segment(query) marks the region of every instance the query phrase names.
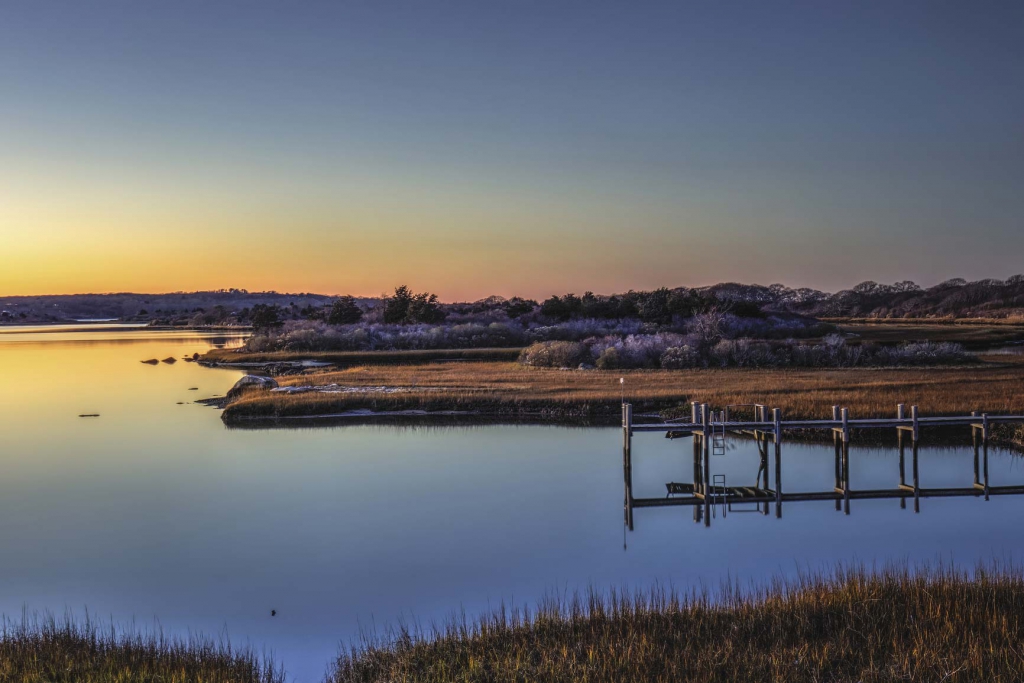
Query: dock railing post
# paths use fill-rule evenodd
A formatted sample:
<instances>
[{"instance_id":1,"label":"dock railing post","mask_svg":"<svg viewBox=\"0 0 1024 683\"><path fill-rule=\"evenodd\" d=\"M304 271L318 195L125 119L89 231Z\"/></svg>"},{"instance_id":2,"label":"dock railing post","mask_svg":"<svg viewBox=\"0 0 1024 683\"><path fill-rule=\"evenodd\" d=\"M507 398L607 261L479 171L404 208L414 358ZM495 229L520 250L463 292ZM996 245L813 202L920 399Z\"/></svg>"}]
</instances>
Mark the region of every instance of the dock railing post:
<instances>
[{"instance_id":1,"label":"dock railing post","mask_svg":"<svg viewBox=\"0 0 1024 683\"><path fill-rule=\"evenodd\" d=\"M626 451L628 451L631 444L632 428L632 405L625 402L622 406L622 418L623 440L623 446Z\"/></svg>"},{"instance_id":2,"label":"dock railing post","mask_svg":"<svg viewBox=\"0 0 1024 683\"><path fill-rule=\"evenodd\" d=\"M905 405L901 403L897 407L897 420L905 420Z\"/></svg>"},{"instance_id":3,"label":"dock railing post","mask_svg":"<svg viewBox=\"0 0 1024 683\"><path fill-rule=\"evenodd\" d=\"M913 439L915 443L919 440L919 415L918 406L914 405L911 408L911 417L913 424Z\"/></svg>"},{"instance_id":4,"label":"dock railing post","mask_svg":"<svg viewBox=\"0 0 1024 683\"><path fill-rule=\"evenodd\" d=\"M691 407L691 424L697 424L699 420L699 402L693 401Z\"/></svg>"}]
</instances>

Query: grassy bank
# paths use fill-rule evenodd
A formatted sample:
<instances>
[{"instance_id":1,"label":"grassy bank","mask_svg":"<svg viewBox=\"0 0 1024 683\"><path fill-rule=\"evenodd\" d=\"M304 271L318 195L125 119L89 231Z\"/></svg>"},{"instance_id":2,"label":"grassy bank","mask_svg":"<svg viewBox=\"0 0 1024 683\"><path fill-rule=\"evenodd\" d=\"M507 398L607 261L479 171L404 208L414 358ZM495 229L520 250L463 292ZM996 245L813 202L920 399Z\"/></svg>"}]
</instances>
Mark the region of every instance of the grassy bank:
<instances>
[{"instance_id":1,"label":"grassy bank","mask_svg":"<svg viewBox=\"0 0 1024 683\"><path fill-rule=\"evenodd\" d=\"M196 638L180 640L111 629L100 629L93 624L43 619L14 624L6 622L0 635L0 681L7 683L194 683L285 683L284 673L251 651L233 649L228 646Z\"/></svg>"},{"instance_id":2,"label":"grassy bank","mask_svg":"<svg viewBox=\"0 0 1024 683\"><path fill-rule=\"evenodd\" d=\"M980 569L970 574L949 569L912 571L893 567L877 573L849 569L792 581L779 580L757 588L726 587L717 592L676 593L660 589L639 593L612 593L546 600L535 609L500 609L473 621L462 617L429 632L391 631L344 652L330 667L325 683L565 681L635 683L766 681L812 682L981 681L1008 682L1024 680L1024 577L1018 569ZM286 674L254 655L196 639L182 641L97 630L94 626L46 621L6 627L0 637L0 680L16 683L284 683Z\"/></svg>"},{"instance_id":3,"label":"grassy bank","mask_svg":"<svg viewBox=\"0 0 1024 683\"><path fill-rule=\"evenodd\" d=\"M908 342L948 342L961 344L966 348L980 350L1024 342L1024 323L1020 319L1004 320L978 319L944 320L869 319L857 318L828 318L823 321L836 325L850 342L892 344Z\"/></svg>"},{"instance_id":4,"label":"grassy bank","mask_svg":"<svg viewBox=\"0 0 1024 683\"><path fill-rule=\"evenodd\" d=\"M474 411L511 416L618 416L623 376L625 396L639 412L664 411L668 414L688 414L688 401L707 402L714 406L758 402L781 408L786 419L828 418L835 403L849 407L854 417L894 415L896 404L918 405L924 415L963 414L978 410L994 413L1024 413L1024 357L1001 357L999 362L986 362L967 368L859 369L738 369L677 371L659 370L611 372L558 370L526 367L510 362L431 363L416 365L368 365L313 374L278 378L282 386L332 386L346 393L311 392L294 394L254 390L243 394L227 405L224 420L337 414L355 410L392 411L401 410Z\"/></svg>"},{"instance_id":5,"label":"grassy bank","mask_svg":"<svg viewBox=\"0 0 1024 683\"><path fill-rule=\"evenodd\" d=\"M404 365L431 362L456 361L514 361L522 350L518 348L482 348L477 349L374 351L331 352L272 352L260 353L242 352L231 349L213 349L200 358L201 363L213 365L293 363L303 361L314 361L330 363L342 367L348 367L358 365Z\"/></svg>"},{"instance_id":6,"label":"grassy bank","mask_svg":"<svg viewBox=\"0 0 1024 683\"><path fill-rule=\"evenodd\" d=\"M790 682L856 681L867 683L906 681L1014 681L1024 680L1024 653L1019 644L1024 636L1024 581L1019 572L980 572L974 577L948 570L919 573L890 570L875 575L854 571L804 579L795 583L777 582L762 590L728 590L715 601L702 594L682 596L662 591L550 602L534 612L500 611L471 624L460 620L428 636L400 632L381 642L366 644L339 658L330 683L493 681L679 682L785 681Z\"/></svg>"}]
</instances>

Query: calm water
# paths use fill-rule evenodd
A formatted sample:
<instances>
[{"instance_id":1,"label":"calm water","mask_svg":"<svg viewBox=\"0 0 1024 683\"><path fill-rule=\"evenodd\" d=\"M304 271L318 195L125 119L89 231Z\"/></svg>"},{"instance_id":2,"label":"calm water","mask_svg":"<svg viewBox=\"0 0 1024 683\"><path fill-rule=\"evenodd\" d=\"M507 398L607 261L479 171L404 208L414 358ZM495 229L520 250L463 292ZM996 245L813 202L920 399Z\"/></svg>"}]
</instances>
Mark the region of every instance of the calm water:
<instances>
[{"instance_id":1,"label":"calm water","mask_svg":"<svg viewBox=\"0 0 1024 683\"><path fill-rule=\"evenodd\" d=\"M893 500L853 501L850 516L835 512L833 503L787 503L781 517L731 513L705 529L686 507L635 510L635 531L624 531L621 442L619 430L497 426L435 429L360 426L285 430L227 430L215 410L191 402L226 392L240 373L185 364L146 366L139 360L181 356L237 341L223 336L113 329L15 332L5 327L0 343L0 612L17 617L23 609L89 612L118 621L159 622L166 631L220 634L273 651L298 681L318 681L339 646L363 628L411 617L428 622L459 608L475 613L503 600L530 604L547 592L587 586L647 586L656 581L684 586L730 576L751 579L824 566L836 560L952 560L964 564L1013 555L1024 541L1021 497L921 500L921 515ZM647 434L634 438L634 496L663 497L668 481L689 481L693 471L690 442ZM783 481L786 492L832 489L835 474L831 447L806 446L785 444ZM924 449L920 457L921 487L970 486L974 478L972 449ZM899 478L895 450L853 446L851 456L852 488L894 488ZM755 445L738 441L711 465L733 485L754 484L759 461ZM993 448L988 459L991 485L1024 484L1024 458Z\"/></svg>"}]
</instances>

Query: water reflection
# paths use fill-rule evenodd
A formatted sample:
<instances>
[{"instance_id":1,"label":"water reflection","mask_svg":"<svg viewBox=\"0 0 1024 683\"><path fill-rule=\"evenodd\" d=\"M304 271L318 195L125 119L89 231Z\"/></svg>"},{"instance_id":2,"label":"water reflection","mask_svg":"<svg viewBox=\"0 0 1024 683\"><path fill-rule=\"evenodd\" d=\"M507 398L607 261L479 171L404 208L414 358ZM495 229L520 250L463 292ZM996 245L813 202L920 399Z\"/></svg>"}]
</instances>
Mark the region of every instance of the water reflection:
<instances>
[{"instance_id":1,"label":"water reflection","mask_svg":"<svg viewBox=\"0 0 1024 683\"><path fill-rule=\"evenodd\" d=\"M89 613L120 624L158 624L170 636L200 632L273 651L297 683L320 682L327 662L361 632L405 619L427 625L464 609L469 618L505 602L531 606L555 591L613 587L713 585L726 577L751 582L844 562L931 561L940 553L966 566L1017 552L1024 544L1020 497L993 495L989 504L967 498L921 502L927 514L900 514L896 500L852 500L850 517L832 511L833 502L782 505L784 520L775 520L773 501L713 510L714 529L691 523L692 506L643 510L632 534L622 526L623 469L618 427L585 429L529 425L302 425L305 429L226 429L218 411L196 401L228 391L243 371L188 363L145 365L138 361L204 353L212 341L163 332L153 340L144 329L100 344L67 343L51 332L46 343L0 343L0 614L18 619L23 610ZM703 468L694 480L691 441L636 437L630 474L636 497L666 497L665 483L703 481ZM827 491L835 484L834 454L825 446L787 441L782 447L783 493ZM757 441L734 439L726 456L711 456L709 475L725 475L725 485L775 489L774 449L768 445L767 484ZM966 486L974 479L970 441L965 448L920 448L918 478L921 487ZM900 477L897 449L870 447L858 436L848 462L851 489L891 488ZM1024 458L993 447L987 462L991 485L1024 484ZM913 453L907 448L906 483L913 483Z\"/></svg>"},{"instance_id":2,"label":"water reflection","mask_svg":"<svg viewBox=\"0 0 1024 683\"><path fill-rule=\"evenodd\" d=\"M630 531L634 531L634 510L643 508L684 506L692 508L694 522L710 526L713 519L737 513L758 513L782 518L785 503L833 501L835 510L850 515L853 500L898 500L901 509L906 509L908 499L913 501L914 512L921 512L921 499L968 497L988 499L992 496L1024 495L1024 484L991 485L989 478L990 445L975 434L973 438L973 481L960 486L926 487L921 485L920 442L905 438L900 432L895 450L898 457L898 476L893 478L894 486L878 488L860 486L850 473L851 456L849 443L844 443L838 435L833 436L834 481L831 489L785 491L783 484L784 446L763 435L742 439L756 446L757 460L738 473L734 467L729 475L716 466L724 455L712 458L709 441L696 435L689 437L692 443L692 475L689 481L669 481L664 484L665 496L635 496L633 482L633 446L627 442L623 450L624 484L624 523ZM806 469L796 474L806 474Z\"/></svg>"}]
</instances>

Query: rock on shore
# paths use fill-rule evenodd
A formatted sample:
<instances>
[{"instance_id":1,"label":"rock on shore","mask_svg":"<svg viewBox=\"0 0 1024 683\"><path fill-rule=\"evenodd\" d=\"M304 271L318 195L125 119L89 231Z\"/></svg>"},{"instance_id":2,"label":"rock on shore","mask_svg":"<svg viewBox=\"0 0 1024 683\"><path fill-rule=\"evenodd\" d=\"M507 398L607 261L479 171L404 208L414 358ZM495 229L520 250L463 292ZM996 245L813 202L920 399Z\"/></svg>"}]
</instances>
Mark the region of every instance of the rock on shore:
<instances>
[{"instance_id":1,"label":"rock on shore","mask_svg":"<svg viewBox=\"0 0 1024 683\"><path fill-rule=\"evenodd\" d=\"M233 387L227 392L227 398L234 398L250 387L254 387L264 390L270 390L278 387L278 383L274 378L255 375L246 375L239 379Z\"/></svg>"}]
</instances>

